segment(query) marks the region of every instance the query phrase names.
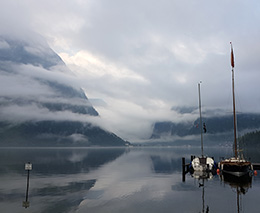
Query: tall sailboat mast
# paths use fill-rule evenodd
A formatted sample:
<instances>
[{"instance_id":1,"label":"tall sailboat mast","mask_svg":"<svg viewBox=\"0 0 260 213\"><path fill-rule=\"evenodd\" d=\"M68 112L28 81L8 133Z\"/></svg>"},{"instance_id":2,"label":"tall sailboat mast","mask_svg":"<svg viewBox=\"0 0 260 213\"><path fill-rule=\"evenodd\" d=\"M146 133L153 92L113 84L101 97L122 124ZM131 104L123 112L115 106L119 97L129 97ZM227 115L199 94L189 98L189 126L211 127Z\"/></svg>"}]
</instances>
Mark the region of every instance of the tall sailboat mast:
<instances>
[{"instance_id":1,"label":"tall sailboat mast","mask_svg":"<svg viewBox=\"0 0 260 213\"><path fill-rule=\"evenodd\" d=\"M201 103L201 96L200 89L202 81L201 83L201 80L198 84L199 103L200 124L201 138L201 157L196 157L192 158L191 163L189 168L192 173L195 171L204 172L202 173L206 172L206 173L215 171L217 169L216 166L214 159L210 157L204 156L203 147L203 130L204 128L204 132L206 132L206 127L203 123L203 127L202 129L202 122Z\"/></svg>"},{"instance_id":2,"label":"tall sailboat mast","mask_svg":"<svg viewBox=\"0 0 260 213\"><path fill-rule=\"evenodd\" d=\"M235 94L234 77L234 56L233 51L232 42L230 42L231 46L231 59L232 75L232 87L233 103L233 114L234 130L234 148L235 158L239 157L238 156L237 149L237 129L236 116L235 99Z\"/></svg>"},{"instance_id":3,"label":"tall sailboat mast","mask_svg":"<svg viewBox=\"0 0 260 213\"><path fill-rule=\"evenodd\" d=\"M201 82L199 82L198 85L199 100L199 108L200 120L200 124L201 138L201 148L202 158L204 156L203 149L203 140L202 125L202 120L201 105L201 101L200 86Z\"/></svg>"},{"instance_id":4,"label":"tall sailboat mast","mask_svg":"<svg viewBox=\"0 0 260 213\"><path fill-rule=\"evenodd\" d=\"M230 41L231 47L231 57L232 77L232 85L233 105L233 111L234 131L234 155L236 156L221 161L219 164L219 167L224 175L232 175L235 177L245 177L250 175L250 170L251 172L253 168L251 162L239 157L238 155L237 138L237 127L236 116L235 99L235 95L234 76L234 57L232 44Z\"/></svg>"}]
</instances>

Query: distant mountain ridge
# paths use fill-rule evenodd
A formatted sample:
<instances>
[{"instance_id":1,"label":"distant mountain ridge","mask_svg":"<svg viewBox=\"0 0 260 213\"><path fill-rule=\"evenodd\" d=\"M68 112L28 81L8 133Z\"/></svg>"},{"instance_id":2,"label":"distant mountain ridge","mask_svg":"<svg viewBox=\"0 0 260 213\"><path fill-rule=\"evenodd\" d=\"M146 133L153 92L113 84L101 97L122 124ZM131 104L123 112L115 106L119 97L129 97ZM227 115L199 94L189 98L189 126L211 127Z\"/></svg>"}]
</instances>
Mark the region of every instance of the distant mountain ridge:
<instances>
[{"instance_id":1,"label":"distant mountain ridge","mask_svg":"<svg viewBox=\"0 0 260 213\"><path fill-rule=\"evenodd\" d=\"M0 82L2 86L0 101L0 146L124 146L126 142L114 134L92 123L90 118L98 118L99 114L94 108L86 96L84 92L73 80L73 73L69 70L61 59L47 44L44 40L40 39L36 35L33 40L27 40L11 39L0 35Z\"/></svg>"},{"instance_id":2,"label":"distant mountain ridge","mask_svg":"<svg viewBox=\"0 0 260 213\"><path fill-rule=\"evenodd\" d=\"M158 139L167 137L178 136L182 137L190 135L196 135L200 134L199 122L199 118L192 122L175 123L166 121L167 122L156 122L153 128L153 132L150 139ZM207 117L203 118L203 122L206 124L207 134L215 134L229 132L233 131L233 119L232 114L228 116L219 116ZM238 131L244 131L254 129L260 129L260 114L245 113L243 114L238 114L237 119Z\"/></svg>"},{"instance_id":3,"label":"distant mountain ridge","mask_svg":"<svg viewBox=\"0 0 260 213\"><path fill-rule=\"evenodd\" d=\"M114 134L110 132L104 130L97 126L93 126L89 123L76 122L70 121L39 121L37 122L26 122L18 124L13 124L2 122L0 124L1 131L0 134L1 138L1 142L0 146L30 146L51 147L53 146L58 147L71 146L75 147L84 146L124 146L125 142L120 138Z\"/></svg>"}]
</instances>

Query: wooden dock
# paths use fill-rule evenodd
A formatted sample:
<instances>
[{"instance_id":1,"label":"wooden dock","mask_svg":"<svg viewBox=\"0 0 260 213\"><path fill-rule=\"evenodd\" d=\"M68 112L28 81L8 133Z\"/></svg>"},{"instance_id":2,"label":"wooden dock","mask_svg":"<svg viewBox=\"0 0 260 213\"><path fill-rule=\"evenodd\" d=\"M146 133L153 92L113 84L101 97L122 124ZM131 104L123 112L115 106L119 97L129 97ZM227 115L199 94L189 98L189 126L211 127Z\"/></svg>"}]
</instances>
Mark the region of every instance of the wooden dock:
<instances>
[{"instance_id":1,"label":"wooden dock","mask_svg":"<svg viewBox=\"0 0 260 213\"><path fill-rule=\"evenodd\" d=\"M260 163L252 163L254 171L255 170L260 170Z\"/></svg>"}]
</instances>

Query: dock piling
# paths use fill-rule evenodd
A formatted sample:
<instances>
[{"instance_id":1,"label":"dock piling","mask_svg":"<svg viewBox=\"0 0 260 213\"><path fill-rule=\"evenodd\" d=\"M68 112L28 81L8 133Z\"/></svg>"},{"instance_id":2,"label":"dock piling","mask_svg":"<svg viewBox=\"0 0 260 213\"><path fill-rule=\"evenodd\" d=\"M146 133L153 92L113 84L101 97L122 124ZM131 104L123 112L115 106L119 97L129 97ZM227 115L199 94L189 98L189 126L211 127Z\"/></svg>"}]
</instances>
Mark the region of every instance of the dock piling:
<instances>
[{"instance_id":1,"label":"dock piling","mask_svg":"<svg viewBox=\"0 0 260 213\"><path fill-rule=\"evenodd\" d=\"M187 172L188 174L189 170L189 164L186 164L185 157L182 157L182 181L185 182L185 176Z\"/></svg>"}]
</instances>

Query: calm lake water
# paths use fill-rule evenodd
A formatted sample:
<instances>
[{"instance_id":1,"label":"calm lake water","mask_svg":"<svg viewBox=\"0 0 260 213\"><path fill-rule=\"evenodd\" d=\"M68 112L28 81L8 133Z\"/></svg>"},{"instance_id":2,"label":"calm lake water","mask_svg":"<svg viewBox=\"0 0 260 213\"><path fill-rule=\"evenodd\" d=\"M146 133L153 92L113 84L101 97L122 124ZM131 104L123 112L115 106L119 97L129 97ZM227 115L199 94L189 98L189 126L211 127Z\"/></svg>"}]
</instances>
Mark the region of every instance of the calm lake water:
<instances>
[{"instance_id":1,"label":"calm lake water","mask_svg":"<svg viewBox=\"0 0 260 213\"><path fill-rule=\"evenodd\" d=\"M259 212L260 192L260 174L252 177L251 183L241 185L225 182L217 175L205 180L193 178L190 174L186 174L184 183L182 177L181 157L185 157L187 163L191 155L196 155L200 153L200 149L179 147L163 148L154 147L152 148L76 148L38 149L32 148L28 149L10 149L4 148L0 149L0 208L3 213L29 212L34 213L84 212L99 213L138 213L199 212ZM220 157L229 157L232 151L228 148L205 148L205 153L214 157L218 161ZM30 206L26 208L21 206L26 199L27 173L24 168L25 162L31 162L33 168L30 174L28 201ZM253 153L252 156L255 162L260 153Z\"/></svg>"}]
</instances>

